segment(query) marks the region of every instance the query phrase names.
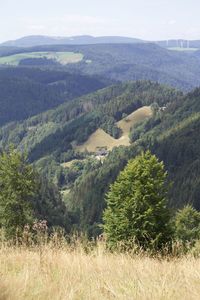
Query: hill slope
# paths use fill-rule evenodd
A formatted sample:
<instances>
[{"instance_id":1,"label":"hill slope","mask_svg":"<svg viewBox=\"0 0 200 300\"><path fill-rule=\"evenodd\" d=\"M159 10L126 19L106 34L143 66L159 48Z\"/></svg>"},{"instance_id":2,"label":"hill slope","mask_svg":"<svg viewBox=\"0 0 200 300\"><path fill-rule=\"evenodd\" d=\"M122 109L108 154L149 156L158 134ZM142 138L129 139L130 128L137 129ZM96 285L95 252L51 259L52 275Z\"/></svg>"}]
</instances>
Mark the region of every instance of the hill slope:
<instances>
[{"instance_id":1,"label":"hill slope","mask_svg":"<svg viewBox=\"0 0 200 300\"><path fill-rule=\"evenodd\" d=\"M5 146L9 143L14 143L21 149L25 148L29 152L31 160L36 160L48 154L57 153L56 156L61 155L62 152L66 152L72 150L72 142L76 141L77 145L85 142L91 134L101 127L107 132L114 135L117 129L115 123L122 118L123 113L129 114L143 106L149 106L154 102L158 102L162 106L169 102L173 101L182 94L173 89L168 88L157 83L147 82L138 82L117 84L113 86L103 89L91 94L69 101L55 109L29 119L23 122L10 124L4 127L0 131L0 146Z\"/></svg>"},{"instance_id":2,"label":"hill slope","mask_svg":"<svg viewBox=\"0 0 200 300\"><path fill-rule=\"evenodd\" d=\"M65 52L70 52L82 54L83 58L81 62L74 64L69 64L65 66L59 65L49 65L49 60L43 61L42 64L49 68L63 68L71 72L93 75L99 75L103 77L121 81L134 80L151 80L156 81L180 88L180 89L187 90L193 87L200 85L200 60L194 55L189 55L185 53L174 51L170 51L166 49L162 48L155 44L144 43L140 44L137 43L133 44L107 44L85 45L62 45L40 46L28 48L24 48L4 49L0 50L1 59L6 56L13 54L37 52L52 52L56 53ZM33 59L29 61L25 64L32 67L39 64L38 59Z\"/></svg>"},{"instance_id":3,"label":"hill slope","mask_svg":"<svg viewBox=\"0 0 200 300\"><path fill-rule=\"evenodd\" d=\"M69 52L31 52L29 53L21 53L0 57L0 65L15 65L13 66L22 65L30 65L36 63L34 64L43 65L54 65L58 64L65 65L71 63L76 63L80 62L83 58L83 55L79 53Z\"/></svg>"},{"instance_id":4,"label":"hill slope","mask_svg":"<svg viewBox=\"0 0 200 300\"><path fill-rule=\"evenodd\" d=\"M115 139L104 131L105 130L99 129L98 129L90 136L89 137L87 141L81 145L76 147L76 150L82 152L87 151L91 152L95 152L100 148L105 148L105 149L110 151L111 150L115 147L122 146L128 146L130 145L129 136L130 129L137 123L143 121L148 118L151 117L152 113L151 108L147 106L138 109L129 115L118 122L116 123L117 127L121 129L122 130L122 134L120 138L116 139Z\"/></svg>"},{"instance_id":5,"label":"hill slope","mask_svg":"<svg viewBox=\"0 0 200 300\"><path fill-rule=\"evenodd\" d=\"M169 181L175 183L170 187L169 197L171 207L181 207L188 203L192 203L194 207L200 210L199 192L200 180L200 156L199 152L200 144L199 140L200 130L200 88L183 97L176 100L167 106L167 108L163 111L158 110L150 120L144 123L143 130L138 140L128 147L123 147L115 148L98 168L89 171L78 179L67 197L68 205L73 212L79 216L78 224L81 228L85 228L89 234L99 234L98 223L102 223L102 212L105 206L104 198L110 184L114 181L129 159L133 158L143 150L149 149L159 157L164 162L169 175Z\"/></svg>"},{"instance_id":6,"label":"hill slope","mask_svg":"<svg viewBox=\"0 0 200 300\"><path fill-rule=\"evenodd\" d=\"M200 158L199 151L200 145L199 141L200 129L200 88L186 95L158 84L147 81L146 82L124 83L105 88L89 95L83 96L64 104L57 108L19 123L10 124L0 129L0 142L2 147L12 142L20 149L27 149L30 159L50 178L56 181L59 186L67 191L65 194L67 206L74 218L76 226L86 230L93 235L100 233L97 224L101 222L102 212L105 206L104 196L108 189L109 184L113 182L128 160L136 156L142 150L149 149L164 161L169 175L169 180L174 182L169 194L171 206L181 207L186 203L193 203L196 208L200 209L199 194L199 183ZM112 150L102 163L92 159L87 153L77 153L73 148L74 143L85 147L85 142L91 141L91 137L96 137L96 146L99 146L99 133L104 144L109 137L108 143L118 140L110 136L116 129L116 124L127 133L131 125L124 120L121 120L123 113L129 114L144 106L148 106L154 103L154 109L152 117L139 126L134 126L134 132L138 131L134 143L127 147L117 147ZM74 159L72 164L64 167L64 163ZM130 119L137 113L129 115ZM161 109L165 105L165 111ZM98 129L104 127L104 131Z\"/></svg>"},{"instance_id":7,"label":"hill slope","mask_svg":"<svg viewBox=\"0 0 200 300\"><path fill-rule=\"evenodd\" d=\"M35 69L19 68L7 68L3 69L0 69L0 125L13 121L22 120L44 111L55 107L64 102L104 87L109 84L99 78L74 74L70 74L67 72Z\"/></svg>"}]
</instances>

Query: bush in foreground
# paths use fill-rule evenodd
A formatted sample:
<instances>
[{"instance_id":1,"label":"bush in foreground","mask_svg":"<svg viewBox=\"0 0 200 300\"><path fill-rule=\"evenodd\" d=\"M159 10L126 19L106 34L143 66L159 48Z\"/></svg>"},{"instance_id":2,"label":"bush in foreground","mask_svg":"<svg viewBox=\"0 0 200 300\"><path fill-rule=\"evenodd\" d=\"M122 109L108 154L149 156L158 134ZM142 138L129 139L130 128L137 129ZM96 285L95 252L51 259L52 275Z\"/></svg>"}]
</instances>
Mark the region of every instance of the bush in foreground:
<instances>
[{"instance_id":1,"label":"bush in foreground","mask_svg":"<svg viewBox=\"0 0 200 300\"><path fill-rule=\"evenodd\" d=\"M3 152L0 156L0 223L0 228L3 227L8 237L12 237L15 236L17 230L22 231L24 226L28 223L32 222L33 218L33 213L31 201L31 197L34 195L36 186L36 176L33 167L27 163L26 156L10 148L9 152Z\"/></svg>"},{"instance_id":2,"label":"bush in foreground","mask_svg":"<svg viewBox=\"0 0 200 300\"><path fill-rule=\"evenodd\" d=\"M187 206L177 212L175 218L175 235L177 239L182 241L183 243L192 242L193 242L200 239L200 212L199 212L191 206L187 204Z\"/></svg>"},{"instance_id":3,"label":"bush in foreground","mask_svg":"<svg viewBox=\"0 0 200 300\"><path fill-rule=\"evenodd\" d=\"M170 215L167 207L167 203L166 194L167 196L166 179L167 175L164 169L163 163L158 161L158 159L148 151L147 151L129 162L125 169L120 174L114 184L112 184L106 198L107 206L103 218L105 223L104 228L108 242L109 247L114 248L121 244L127 247L132 246L128 243L132 241L145 249L159 249L172 238L171 234L172 234L170 223Z\"/></svg>"}]
</instances>

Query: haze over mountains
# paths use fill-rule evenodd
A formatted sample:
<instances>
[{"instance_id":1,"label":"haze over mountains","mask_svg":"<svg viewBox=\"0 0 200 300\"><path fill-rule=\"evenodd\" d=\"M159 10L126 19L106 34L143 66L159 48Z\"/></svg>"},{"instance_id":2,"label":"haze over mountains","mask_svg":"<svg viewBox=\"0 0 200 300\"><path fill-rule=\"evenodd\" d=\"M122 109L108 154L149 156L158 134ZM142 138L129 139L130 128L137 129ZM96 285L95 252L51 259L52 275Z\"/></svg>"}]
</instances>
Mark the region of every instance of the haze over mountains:
<instances>
[{"instance_id":1,"label":"haze over mountains","mask_svg":"<svg viewBox=\"0 0 200 300\"><path fill-rule=\"evenodd\" d=\"M134 43L130 44L103 44L81 45L48 45L29 47L0 47L0 68L6 68L16 66L20 67L39 68L45 68L66 71L72 73L78 73L84 75L94 76L99 76L105 79L117 81L138 80L151 80L163 83L185 90L189 90L200 84L200 57L198 51L187 53L183 51L172 51L151 43ZM58 54L66 55L67 63L61 63L58 58ZM79 54L80 58L78 61L72 59L76 55ZM69 54L71 57L71 63L69 59ZM21 72L19 70L15 72Z\"/></svg>"},{"instance_id":2,"label":"haze over mountains","mask_svg":"<svg viewBox=\"0 0 200 300\"><path fill-rule=\"evenodd\" d=\"M98 44L121 44L125 43L126 44L143 43L150 42L155 43L162 47L169 48L174 48L179 47L184 49L195 48L200 48L200 40L172 39L157 41L149 41L136 38L120 36L102 36L96 37L88 35L84 35L67 37L49 36L37 35L26 36L15 40L6 41L0 44L0 46L23 47L30 47L42 45L75 45Z\"/></svg>"},{"instance_id":3,"label":"haze over mountains","mask_svg":"<svg viewBox=\"0 0 200 300\"><path fill-rule=\"evenodd\" d=\"M25 47L29 47L41 45L78 45L89 44L120 43L134 43L143 42L142 40L134 38L115 36L109 36L95 37L87 35L78 36L66 37L56 37L44 36L40 35L38 36L26 36L15 40L9 41L3 42L5 43L0 44L0 46L4 46Z\"/></svg>"}]
</instances>

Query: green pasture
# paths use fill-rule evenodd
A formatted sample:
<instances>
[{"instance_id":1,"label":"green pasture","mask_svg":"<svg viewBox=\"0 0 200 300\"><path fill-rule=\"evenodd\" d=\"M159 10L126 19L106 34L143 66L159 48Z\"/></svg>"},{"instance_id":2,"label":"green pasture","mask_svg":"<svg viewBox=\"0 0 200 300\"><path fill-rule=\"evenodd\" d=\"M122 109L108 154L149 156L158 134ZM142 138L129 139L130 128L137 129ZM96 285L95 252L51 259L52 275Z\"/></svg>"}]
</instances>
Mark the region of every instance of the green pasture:
<instances>
[{"instance_id":1,"label":"green pasture","mask_svg":"<svg viewBox=\"0 0 200 300\"><path fill-rule=\"evenodd\" d=\"M178 51L185 52L194 52L200 49L198 48L193 48L179 47L169 47L168 50Z\"/></svg>"},{"instance_id":2,"label":"green pasture","mask_svg":"<svg viewBox=\"0 0 200 300\"><path fill-rule=\"evenodd\" d=\"M21 53L8 56L0 57L0 64L13 65L17 66L20 62L21 60L29 58L43 58L52 59L64 65L70 63L76 63L80 62L83 58L83 54L79 53L69 52L32 52L28 53Z\"/></svg>"}]
</instances>

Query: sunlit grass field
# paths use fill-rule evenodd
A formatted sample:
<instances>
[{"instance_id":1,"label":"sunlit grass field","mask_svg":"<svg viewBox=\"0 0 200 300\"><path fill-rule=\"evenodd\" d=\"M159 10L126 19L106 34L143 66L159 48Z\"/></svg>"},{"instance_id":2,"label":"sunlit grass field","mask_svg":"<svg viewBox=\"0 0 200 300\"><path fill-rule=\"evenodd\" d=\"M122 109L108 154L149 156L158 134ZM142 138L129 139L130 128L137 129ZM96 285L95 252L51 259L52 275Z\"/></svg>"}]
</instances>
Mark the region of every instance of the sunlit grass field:
<instances>
[{"instance_id":1,"label":"sunlit grass field","mask_svg":"<svg viewBox=\"0 0 200 300\"><path fill-rule=\"evenodd\" d=\"M198 48L193 48L179 47L169 47L168 50L178 51L185 52L194 52L200 49Z\"/></svg>"},{"instance_id":2,"label":"sunlit grass field","mask_svg":"<svg viewBox=\"0 0 200 300\"><path fill-rule=\"evenodd\" d=\"M96 300L111 299L144 299L153 300L157 299L164 300L171 299L190 300L199 299L200 291L200 259L189 256L183 256L179 258L155 258L142 254L133 255L127 254L116 254L107 252L101 244L88 253L81 247L72 248L68 247L63 247L59 248L51 245L44 245L36 248L16 247L1 247L0 254L0 300L27 300L31 299L44 300L49 300L92 299Z\"/></svg>"},{"instance_id":3,"label":"sunlit grass field","mask_svg":"<svg viewBox=\"0 0 200 300\"><path fill-rule=\"evenodd\" d=\"M83 55L81 53L67 52L31 52L29 53L22 53L8 56L0 57L0 64L15 65L15 66L19 65L20 61L24 59L31 58L43 58L52 59L64 65L70 63L75 63L79 62L83 59Z\"/></svg>"},{"instance_id":4,"label":"sunlit grass field","mask_svg":"<svg viewBox=\"0 0 200 300\"><path fill-rule=\"evenodd\" d=\"M120 145L128 146L130 145L129 136L130 129L137 123L143 121L148 118L152 116L152 111L150 107L149 106L145 106L138 109L129 115L125 118L116 123L118 127L122 129L122 135L119 139L115 139L103 130L99 128L92 134L91 135L86 142L81 145L76 147L77 152L78 151L83 152L87 149L87 151L91 152L95 152L98 147L102 148L106 146L106 149L111 150L115 147L122 146Z\"/></svg>"}]
</instances>

